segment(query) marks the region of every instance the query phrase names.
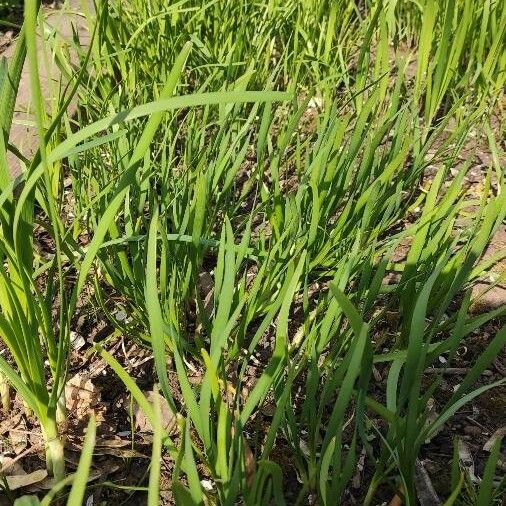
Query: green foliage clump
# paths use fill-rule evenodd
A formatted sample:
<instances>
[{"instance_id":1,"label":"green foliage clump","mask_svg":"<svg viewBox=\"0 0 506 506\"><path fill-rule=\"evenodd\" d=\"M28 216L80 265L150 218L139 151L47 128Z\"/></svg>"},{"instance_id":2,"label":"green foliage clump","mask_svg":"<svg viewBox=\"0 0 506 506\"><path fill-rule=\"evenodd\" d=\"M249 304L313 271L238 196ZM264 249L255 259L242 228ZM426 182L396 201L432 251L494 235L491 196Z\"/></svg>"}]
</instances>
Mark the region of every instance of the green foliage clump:
<instances>
[{"instance_id":1,"label":"green foliage clump","mask_svg":"<svg viewBox=\"0 0 506 506\"><path fill-rule=\"evenodd\" d=\"M1 202L0 335L13 360L0 359L1 370L39 420L45 436L48 468L63 479L63 448L57 425L65 382L74 314L85 290L93 296L85 303L124 337L151 349L158 388L176 420L174 433L163 428L157 403L152 404L104 342L93 343L93 349L120 378L154 428L148 495L148 504L158 505L162 454L171 461L171 488L176 504L306 504L311 496L321 504L345 503L359 462L369 469L360 499L366 505L375 504L380 490L402 495L406 505L417 504L416 475L423 448L462 406L505 381L482 384L479 379L506 343L506 328L498 328L453 392L444 391L443 373L457 361L459 349L473 333L506 314L504 307L476 316L470 311L472 283L489 276L500 255L483 260L484 251L506 218L506 192L499 140L492 121L504 94L506 13L496 2L479 0L353 2L307 1L214 2L96 1L96 18L88 14L92 45L86 50L74 39L80 70L51 33L52 55L70 84L59 95L59 106L50 116L41 97L35 37L37 2L29 2L14 62L2 69L0 159ZM18 82L27 51L41 147L16 182L8 178L7 143L15 91L9 83ZM472 497L483 506L501 497L494 484L499 442L494 447L477 491L460 468L457 444L445 504L459 504ZM478 193L467 191L464 180L472 167L464 149L479 131L491 157ZM89 436L71 496L81 501L94 438ZM32 230L41 226L55 245L50 256L39 255ZM287 486L280 451L297 477L297 487ZM77 97L78 117L67 117L66 108ZM385 381L376 385L372 378L379 368ZM427 407L440 398L436 416Z\"/></svg>"}]
</instances>

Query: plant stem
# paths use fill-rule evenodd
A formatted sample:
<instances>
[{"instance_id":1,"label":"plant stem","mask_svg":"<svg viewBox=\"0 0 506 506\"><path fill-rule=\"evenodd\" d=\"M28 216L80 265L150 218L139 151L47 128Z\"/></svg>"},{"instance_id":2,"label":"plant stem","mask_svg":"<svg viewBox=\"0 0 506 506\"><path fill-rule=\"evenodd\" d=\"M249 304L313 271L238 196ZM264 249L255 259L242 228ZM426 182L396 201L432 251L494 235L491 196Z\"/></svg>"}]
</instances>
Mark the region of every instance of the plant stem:
<instances>
[{"instance_id":1,"label":"plant stem","mask_svg":"<svg viewBox=\"0 0 506 506\"><path fill-rule=\"evenodd\" d=\"M10 386L4 375L0 372L0 402L2 410L6 415L10 409Z\"/></svg>"},{"instance_id":2,"label":"plant stem","mask_svg":"<svg viewBox=\"0 0 506 506\"><path fill-rule=\"evenodd\" d=\"M57 424L60 424L66 421L66 410L65 399L64 390L57 401L56 412L56 420Z\"/></svg>"},{"instance_id":3,"label":"plant stem","mask_svg":"<svg viewBox=\"0 0 506 506\"><path fill-rule=\"evenodd\" d=\"M58 432L57 425L55 419L49 419L46 424L42 428L45 443L46 455L46 464L48 472L54 477L56 482L62 481L65 477L64 450L63 442Z\"/></svg>"}]
</instances>

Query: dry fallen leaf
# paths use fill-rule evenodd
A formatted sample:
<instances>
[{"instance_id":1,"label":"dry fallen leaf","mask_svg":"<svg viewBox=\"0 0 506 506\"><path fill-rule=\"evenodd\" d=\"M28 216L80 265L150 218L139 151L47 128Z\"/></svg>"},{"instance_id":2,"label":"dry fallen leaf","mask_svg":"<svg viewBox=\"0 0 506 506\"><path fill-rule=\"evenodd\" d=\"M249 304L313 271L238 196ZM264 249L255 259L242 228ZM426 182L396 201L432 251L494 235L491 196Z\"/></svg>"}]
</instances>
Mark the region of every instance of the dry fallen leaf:
<instances>
[{"instance_id":1,"label":"dry fallen leaf","mask_svg":"<svg viewBox=\"0 0 506 506\"><path fill-rule=\"evenodd\" d=\"M352 481L352 485L354 489L359 489L361 485L362 481L362 475L364 468L366 455L367 455L365 447L361 451L359 459L357 463L357 469Z\"/></svg>"},{"instance_id":2,"label":"dry fallen leaf","mask_svg":"<svg viewBox=\"0 0 506 506\"><path fill-rule=\"evenodd\" d=\"M11 476L5 476L8 486L11 491L30 486L40 482L46 478L48 474L47 470L41 469L28 474L23 474Z\"/></svg>"},{"instance_id":3,"label":"dry fallen leaf","mask_svg":"<svg viewBox=\"0 0 506 506\"><path fill-rule=\"evenodd\" d=\"M111 466L100 469L90 471L88 479L88 483L92 482L98 479L104 479L110 474L116 472L119 468L119 466ZM31 485L27 490L30 492L37 492L43 490L49 490L53 488L56 484L54 478L47 476L46 472L46 478L42 480Z\"/></svg>"},{"instance_id":4,"label":"dry fallen leaf","mask_svg":"<svg viewBox=\"0 0 506 506\"><path fill-rule=\"evenodd\" d=\"M22 475L26 474L19 460L14 459L0 455L0 474L7 475Z\"/></svg>"},{"instance_id":5,"label":"dry fallen leaf","mask_svg":"<svg viewBox=\"0 0 506 506\"><path fill-rule=\"evenodd\" d=\"M433 486L431 479L424 466L422 461L417 459L415 466L415 486L419 502L421 506L436 506L442 504Z\"/></svg>"},{"instance_id":6,"label":"dry fallen leaf","mask_svg":"<svg viewBox=\"0 0 506 506\"><path fill-rule=\"evenodd\" d=\"M486 443L484 444L483 449L485 451L490 452L496 441L498 439L506 436L506 427L501 427L495 431Z\"/></svg>"},{"instance_id":7,"label":"dry fallen leaf","mask_svg":"<svg viewBox=\"0 0 506 506\"><path fill-rule=\"evenodd\" d=\"M148 459L151 457L130 448L118 448L112 447L108 448L106 447L102 448L95 448L94 453L96 455L110 455L116 457L127 459L132 458L143 458Z\"/></svg>"},{"instance_id":8,"label":"dry fallen leaf","mask_svg":"<svg viewBox=\"0 0 506 506\"><path fill-rule=\"evenodd\" d=\"M119 438L107 439L103 439L97 440L96 445L95 443L95 448L120 448L131 445L131 441L126 439L122 439L118 437Z\"/></svg>"},{"instance_id":9,"label":"dry fallen leaf","mask_svg":"<svg viewBox=\"0 0 506 506\"><path fill-rule=\"evenodd\" d=\"M20 417L18 423L9 430L9 437L10 443L15 454L17 455L24 451L28 444L28 440L29 432L27 429L26 422L24 418Z\"/></svg>"},{"instance_id":10,"label":"dry fallen leaf","mask_svg":"<svg viewBox=\"0 0 506 506\"><path fill-rule=\"evenodd\" d=\"M204 308L208 317L210 317L212 313L213 309L213 303L212 298L214 294L214 281L212 275L208 272L203 271L199 275L198 285L201 295L204 302Z\"/></svg>"},{"instance_id":11,"label":"dry fallen leaf","mask_svg":"<svg viewBox=\"0 0 506 506\"><path fill-rule=\"evenodd\" d=\"M436 408L436 403L435 399L431 398L429 398L427 403L427 407L426 424L428 426L432 424L437 420L438 416L438 414ZM433 437L439 433L443 428L442 426L441 426L432 437ZM424 442L426 443L430 442L430 438Z\"/></svg>"},{"instance_id":12,"label":"dry fallen leaf","mask_svg":"<svg viewBox=\"0 0 506 506\"><path fill-rule=\"evenodd\" d=\"M401 498L397 493L391 500L388 505L389 506L402 506L403 504L403 502Z\"/></svg>"},{"instance_id":13,"label":"dry fallen leaf","mask_svg":"<svg viewBox=\"0 0 506 506\"><path fill-rule=\"evenodd\" d=\"M246 475L246 479L248 486L252 486L255 476L256 460L251 449L250 448L245 437L243 435L242 439L244 447L244 456Z\"/></svg>"},{"instance_id":14,"label":"dry fallen leaf","mask_svg":"<svg viewBox=\"0 0 506 506\"><path fill-rule=\"evenodd\" d=\"M136 451L131 448L125 448L131 446L131 440L118 438L111 439L101 439L97 441L94 450L94 455L111 455L123 458L131 458L135 457L146 458L146 455L143 454Z\"/></svg>"},{"instance_id":15,"label":"dry fallen leaf","mask_svg":"<svg viewBox=\"0 0 506 506\"><path fill-rule=\"evenodd\" d=\"M160 408L162 427L170 434L174 434L177 428L177 417L172 411L166 399L161 394L157 393L155 394L153 391L143 392L148 401L153 404L155 399L154 395L157 395ZM139 432L152 432L152 428L150 423L143 411L134 402L133 410L135 426Z\"/></svg>"},{"instance_id":16,"label":"dry fallen leaf","mask_svg":"<svg viewBox=\"0 0 506 506\"><path fill-rule=\"evenodd\" d=\"M0 435L4 435L5 434L15 426L19 423L20 420L22 415L21 413L17 413L17 414L7 418L0 423Z\"/></svg>"},{"instance_id":17,"label":"dry fallen leaf","mask_svg":"<svg viewBox=\"0 0 506 506\"><path fill-rule=\"evenodd\" d=\"M2 411L5 416L8 416L10 409L10 385L5 378L1 372L0 375L0 403Z\"/></svg>"},{"instance_id":18,"label":"dry fallen leaf","mask_svg":"<svg viewBox=\"0 0 506 506\"><path fill-rule=\"evenodd\" d=\"M479 481L475 474L475 470L474 461L469 447L465 441L459 440L458 447L459 459L462 465L466 470L469 476L473 483L478 483Z\"/></svg>"},{"instance_id":19,"label":"dry fallen leaf","mask_svg":"<svg viewBox=\"0 0 506 506\"><path fill-rule=\"evenodd\" d=\"M74 351L78 351L83 347L85 346L86 342L83 336L76 332L71 330L70 335L70 342L71 346Z\"/></svg>"},{"instance_id":20,"label":"dry fallen leaf","mask_svg":"<svg viewBox=\"0 0 506 506\"><path fill-rule=\"evenodd\" d=\"M87 417L90 413L95 411L93 408L97 407L100 401L100 391L93 383L89 377L78 373L69 380L66 385L65 390L66 407L69 412L79 419Z\"/></svg>"}]
</instances>

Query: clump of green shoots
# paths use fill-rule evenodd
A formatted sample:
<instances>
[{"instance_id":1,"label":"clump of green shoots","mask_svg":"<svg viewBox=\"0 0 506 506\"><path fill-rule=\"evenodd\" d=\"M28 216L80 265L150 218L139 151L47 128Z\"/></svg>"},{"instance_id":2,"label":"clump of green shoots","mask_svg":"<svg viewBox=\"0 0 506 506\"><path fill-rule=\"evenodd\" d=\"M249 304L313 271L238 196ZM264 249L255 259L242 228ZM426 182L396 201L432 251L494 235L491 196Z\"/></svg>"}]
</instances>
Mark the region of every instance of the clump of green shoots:
<instances>
[{"instance_id":1,"label":"clump of green shoots","mask_svg":"<svg viewBox=\"0 0 506 506\"><path fill-rule=\"evenodd\" d=\"M424 446L462 405L504 381L476 387L477 380L506 343L506 329L499 330L431 421L427 403L441 390L443 372L431 370L442 355L450 365L468 335L505 313L503 307L478 316L470 316L470 285L489 271L494 260L480 260L491 238L505 221L506 199L499 150L490 125L490 110L501 97L506 59L499 53L505 30L505 12L495 2L474 0L353 2L263 0L255 3L185 1L168 5L160 0L97 3L97 19L88 18L95 33L88 53L77 47L83 67L77 77L61 52L59 64L74 84L63 105L77 92L81 103L76 119L67 117L63 132L61 113L49 124L40 90L36 52L37 1L27 0L25 22L11 66L0 67L1 117L4 136L0 136L0 303L0 337L10 350L11 362L0 357L0 373L13 385L40 422L46 443L48 467L58 479L64 477L63 446L57 425L63 393L72 316L82 289L92 281L97 306L122 334L152 348L157 385L177 421L176 434L169 435L161 425L159 405L150 403L130 376L102 342L94 348L121 379L154 428L148 504L158 504L162 453L173 461L171 485L176 504L306 504L310 497L325 505L345 500L360 457L373 475L363 488L363 504L374 504L379 490L389 486L409 505L417 504L416 467ZM27 51L40 148L18 181L10 181L7 163L8 138L15 92ZM478 196L463 187L471 163L458 164L470 135L484 129L493 157ZM499 451L496 443L475 496L480 506L494 500L493 479ZM36 223L52 238L55 251L47 260L38 257L32 235ZM70 500L82 501L86 468L91 464L90 434ZM62 220L62 163L71 181L73 223ZM454 504L467 487L455 456L447 504ZM279 448L285 453L301 486L289 491L284 484ZM385 343L380 337L387 313L394 311L399 319ZM374 367L385 371L385 384L373 385ZM69 294L65 285L70 268L79 274ZM77 239L82 232L91 239L83 247ZM129 317L119 320L114 316L121 307Z\"/></svg>"},{"instance_id":2,"label":"clump of green shoots","mask_svg":"<svg viewBox=\"0 0 506 506\"><path fill-rule=\"evenodd\" d=\"M47 211L50 222L43 225L55 239L60 233L60 221L55 215L55 204L51 185L46 185L46 193L32 191L21 199L13 194L17 182L11 182L7 158L7 143L17 89L26 53L28 51L32 78L32 92L35 99L38 125L43 121L39 104L41 100L36 69L36 58L34 53L36 18L39 6L37 2L28 2L26 6L26 17L14 56L2 79L1 100L2 133L0 141L0 168L2 184L0 251L1 258L0 273L0 294L2 311L0 315L0 332L3 343L7 345L17 370L12 367L4 358L0 358L0 368L3 375L16 389L29 411L35 415L40 423L46 448L48 470L60 481L64 476L63 442L58 431L57 423L64 415L64 402L62 397L64 386L68 332L63 284L62 258L59 254L45 264L34 256L33 236L35 207L39 206ZM45 165L46 184L51 180L46 160L44 132L41 125L41 146L32 165L25 168L29 174L41 161ZM56 327L51 314L54 301L60 296L59 320ZM37 281L38 272L45 272L49 280L42 291ZM46 369L46 361L49 365L49 378Z\"/></svg>"}]
</instances>

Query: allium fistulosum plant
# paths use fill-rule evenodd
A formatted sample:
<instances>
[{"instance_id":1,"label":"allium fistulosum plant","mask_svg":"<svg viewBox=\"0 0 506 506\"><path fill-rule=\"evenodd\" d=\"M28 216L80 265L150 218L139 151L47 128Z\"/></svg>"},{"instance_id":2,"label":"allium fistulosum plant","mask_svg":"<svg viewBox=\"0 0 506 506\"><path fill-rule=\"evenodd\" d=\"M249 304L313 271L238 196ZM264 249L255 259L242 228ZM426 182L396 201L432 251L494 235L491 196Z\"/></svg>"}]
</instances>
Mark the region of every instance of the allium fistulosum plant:
<instances>
[{"instance_id":1,"label":"allium fistulosum plant","mask_svg":"<svg viewBox=\"0 0 506 506\"><path fill-rule=\"evenodd\" d=\"M73 41L82 66L78 73L57 43L53 55L70 84L53 119L49 120L41 93L36 52L37 1L27 0L25 22L11 66L0 68L1 113L0 164L1 197L0 336L11 355L0 359L1 371L40 422L46 442L48 466L59 479L63 476L63 445L58 430L73 314L82 289L90 287L98 316L109 320L118 332L152 350L156 384L177 421L172 435L162 427L157 402L152 405L106 343L97 342L93 348L120 378L154 429L147 498L149 504L159 504L163 454L172 462L170 486L176 504L305 504L311 499L325 505L347 500L358 467L366 466L361 501L372 505L385 490L401 496L405 504L416 505L415 473L425 446L462 406L505 381L477 382L505 344L506 330L498 328L454 390L440 403L435 419L428 411L428 400L444 393L444 369L457 361L457 350L472 334L506 313L502 307L477 316L470 314L472 282L489 275L502 252L481 260L493 235L503 226L506 210L501 152L493 117L503 94L505 11L493 0L452 0L336 2L326 0L237 2L96 1L96 18L87 13L92 39L88 52ZM7 164L8 139L16 87L27 52L40 148L17 181L10 180ZM460 468L457 449L452 460L451 484L445 492L449 506L468 494L481 506L497 499L494 478L499 449L495 443L477 490ZM491 160L479 185L469 189L466 180L473 163L468 144L484 138ZM88 440L70 499L82 502L86 467L92 463ZM51 240L55 251L41 259L32 232L39 224ZM69 182L71 215L63 215L63 173ZM66 116L64 107L74 95L80 98L76 117ZM287 487L287 472L297 477Z\"/></svg>"}]
</instances>

